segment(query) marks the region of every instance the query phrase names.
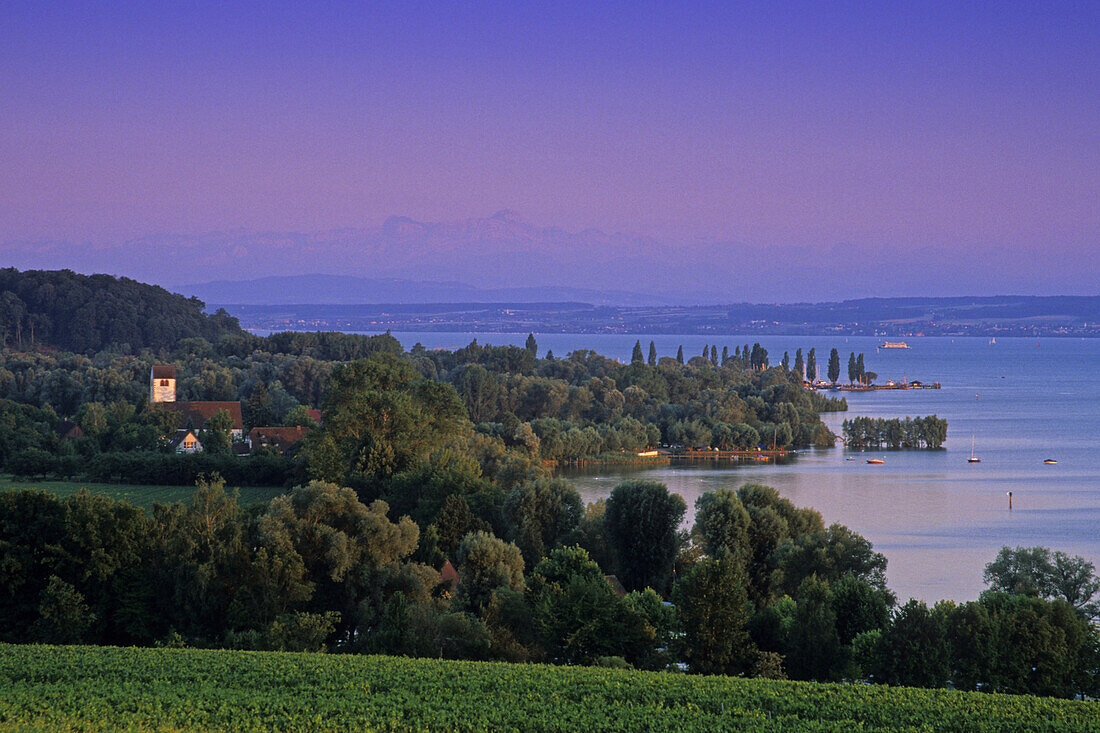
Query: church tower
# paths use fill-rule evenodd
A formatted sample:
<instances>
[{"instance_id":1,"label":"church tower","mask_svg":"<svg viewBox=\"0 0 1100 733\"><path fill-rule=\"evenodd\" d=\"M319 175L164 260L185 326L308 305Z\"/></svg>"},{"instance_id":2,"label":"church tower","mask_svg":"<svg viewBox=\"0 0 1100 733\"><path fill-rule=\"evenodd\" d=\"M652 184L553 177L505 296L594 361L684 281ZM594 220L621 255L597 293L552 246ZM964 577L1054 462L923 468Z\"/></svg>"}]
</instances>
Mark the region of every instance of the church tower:
<instances>
[{"instance_id":1,"label":"church tower","mask_svg":"<svg viewBox=\"0 0 1100 733\"><path fill-rule=\"evenodd\" d=\"M176 402L176 371L174 366L168 365L154 365L151 370L150 385L150 399L152 403Z\"/></svg>"}]
</instances>

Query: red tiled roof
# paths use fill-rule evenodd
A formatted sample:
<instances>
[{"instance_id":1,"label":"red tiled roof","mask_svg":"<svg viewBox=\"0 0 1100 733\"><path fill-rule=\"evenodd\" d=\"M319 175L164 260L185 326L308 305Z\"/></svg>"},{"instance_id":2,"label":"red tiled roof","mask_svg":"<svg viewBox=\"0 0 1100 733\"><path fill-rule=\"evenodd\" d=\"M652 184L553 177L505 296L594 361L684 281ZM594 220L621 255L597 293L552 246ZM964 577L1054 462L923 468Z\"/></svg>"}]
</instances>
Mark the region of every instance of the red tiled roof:
<instances>
[{"instance_id":1,"label":"red tiled roof","mask_svg":"<svg viewBox=\"0 0 1100 733\"><path fill-rule=\"evenodd\" d=\"M255 427L248 433L248 439L252 446L253 450L266 445L272 446L283 452L287 451L302 439L309 429L301 426L293 427Z\"/></svg>"},{"instance_id":2,"label":"red tiled roof","mask_svg":"<svg viewBox=\"0 0 1100 733\"><path fill-rule=\"evenodd\" d=\"M176 371L174 366L170 365L154 365L152 368L152 379L176 379Z\"/></svg>"},{"instance_id":3,"label":"red tiled roof","mask_svg":"<svg viewBox=\"0 0 1100 733\"><path fill-rule=\"evenodd\" d=\"M62 419L58 425L56 431L61 440L65 440L71 438L79 438L85 435L78 424L66 419Z\"/></svg>"},{"instance_id":4,"label":"red tiled roof","mask_svg":"<svg viewBox=\"0 0 1100 733\"><path fill-rule=\"evenodd\" d=\"M456 570L450 561L448 559L444 564L440 571L440 577L441 583L448 583L452 591L459 583L459 576Z\"/></svg>"},{"instance_id":5,"label":"red tiled roof","mask_svg":"<svg viewBox=\"0 0 1100 733\"><path fill-rule=\"evenodd\" d=\"M613 592L616 596L621 598L626 596L627 593L624 587L616 576L612 574L603 576L611 587Z\"/></svg>"},{"instance_id":6,"label":"red tiled roof","mask_svg":"<svg viewBox=\"0 0 1100 733\"><path fill-rule=\"evenodd\" d=\"M190 402L165 402L156 404L157 408L170 410L180 414L180 424L185 427L189 425L195 429L201 429L206 421L222 410L226 411L233 421L232 430L243 430L243 422L240 401L192 401Z\"/></svg>"}]
</instances>

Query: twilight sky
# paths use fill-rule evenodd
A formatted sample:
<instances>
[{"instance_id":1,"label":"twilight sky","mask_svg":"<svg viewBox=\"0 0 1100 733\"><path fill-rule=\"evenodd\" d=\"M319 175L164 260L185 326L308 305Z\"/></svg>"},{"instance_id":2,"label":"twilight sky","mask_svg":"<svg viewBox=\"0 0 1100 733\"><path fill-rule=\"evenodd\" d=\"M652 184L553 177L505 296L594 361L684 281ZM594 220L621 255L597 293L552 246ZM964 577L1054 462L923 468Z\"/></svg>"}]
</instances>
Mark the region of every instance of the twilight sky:
<instances>
[{"instance_id":1,"label":"twilight sky","mask_svg":"<svg viewBox=\"0 0 1100 733\"><path fill-rule=\"evenodd\" d=\"M609 288L655 287L757 300L831 299L875 294L1100 293L1100 2L524 3L312 3L8 2L0 22L0 264L116 272L168 284L309 272L408 277L422 261L424 280L462 280L475 285L564 284L573 274ZM712 257L753 255L757 271L739 283L736 267L722 272L723 283L706 282L707 270L673 267L641 275L631 263L612 268L616 253L677 259L701 251ZM451 225L444 236L421 238L399 270L389 271L379 252L405 248L381 226L391 215ZM462 257L540 257L554 247L561 267L523 272L462 269ZM814 273L816 257L870 259L864 278L825 268L832 284ZM531 226L502 233L471 225L503 208ZM170 249L177 262L168 269L148 265L148 242ZM292 235L309 238L308 255L295 253ZM449 253L436 268L433 246ZM569 246L546 231L569 232Z\"/></svg>"}]
</instances>

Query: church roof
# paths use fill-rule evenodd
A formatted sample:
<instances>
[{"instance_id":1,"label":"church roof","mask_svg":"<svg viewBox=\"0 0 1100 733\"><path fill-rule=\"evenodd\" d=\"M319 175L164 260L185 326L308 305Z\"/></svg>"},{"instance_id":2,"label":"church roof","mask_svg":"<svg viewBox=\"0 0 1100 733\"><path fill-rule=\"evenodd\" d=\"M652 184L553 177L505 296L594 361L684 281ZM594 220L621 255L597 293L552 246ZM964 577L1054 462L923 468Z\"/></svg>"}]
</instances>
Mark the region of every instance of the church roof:
<instances>
[{"instance_id":1,"label":"church roof","mask_svg":"<svg viewBox=\"0 0 1100 733\"><path fill-rule=\"evenodd\" d=\"M170 365L154 365L152 368L152 379L176 379L176 370L174 366Z\"/></svg>"}]
</instances>

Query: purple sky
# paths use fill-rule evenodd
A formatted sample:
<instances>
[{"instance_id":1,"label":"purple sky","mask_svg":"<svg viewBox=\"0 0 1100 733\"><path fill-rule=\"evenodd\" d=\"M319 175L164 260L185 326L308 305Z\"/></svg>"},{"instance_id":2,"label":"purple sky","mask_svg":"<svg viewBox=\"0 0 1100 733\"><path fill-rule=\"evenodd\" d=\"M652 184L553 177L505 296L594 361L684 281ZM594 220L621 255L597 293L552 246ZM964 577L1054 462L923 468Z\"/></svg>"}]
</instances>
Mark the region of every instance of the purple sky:
<instances>
[{"instance_id":1,"label":"purple sky","mask_svg":"<svg viewBox=\"0 0 1100 733\"><path fill-rule=\"evenodd\" d=\"M650 256L684 253L704 240L710 251L753 249L797 271L797 282L813 282L805 254L853 251L888 258L910 252L961 263L969 275L948 283L941 268L902 267L876 272L876 283L843 282L836 296L1018 292L1096 293L1100 275L1100 2L1067 3L851 3L461 3L209 3L6 3L0 32L0 264L107 270L169 283L308 271L386 275L371 258L288 260L284 272L251 249L248 264L216 262L152 276L136 268L134 238L168 236L186 257L189 237L218 232L298 232L320 239L337 229L372 230L392 215L453 223L512 208L534 226L622 233L648 243ZM783 301L798 297L778 267L755 278L755 286ZM692 273L677 270L663 286L690 290ZM425 272L425 279L466 279L463 272Z\"/></svg>"}]
</instances>

